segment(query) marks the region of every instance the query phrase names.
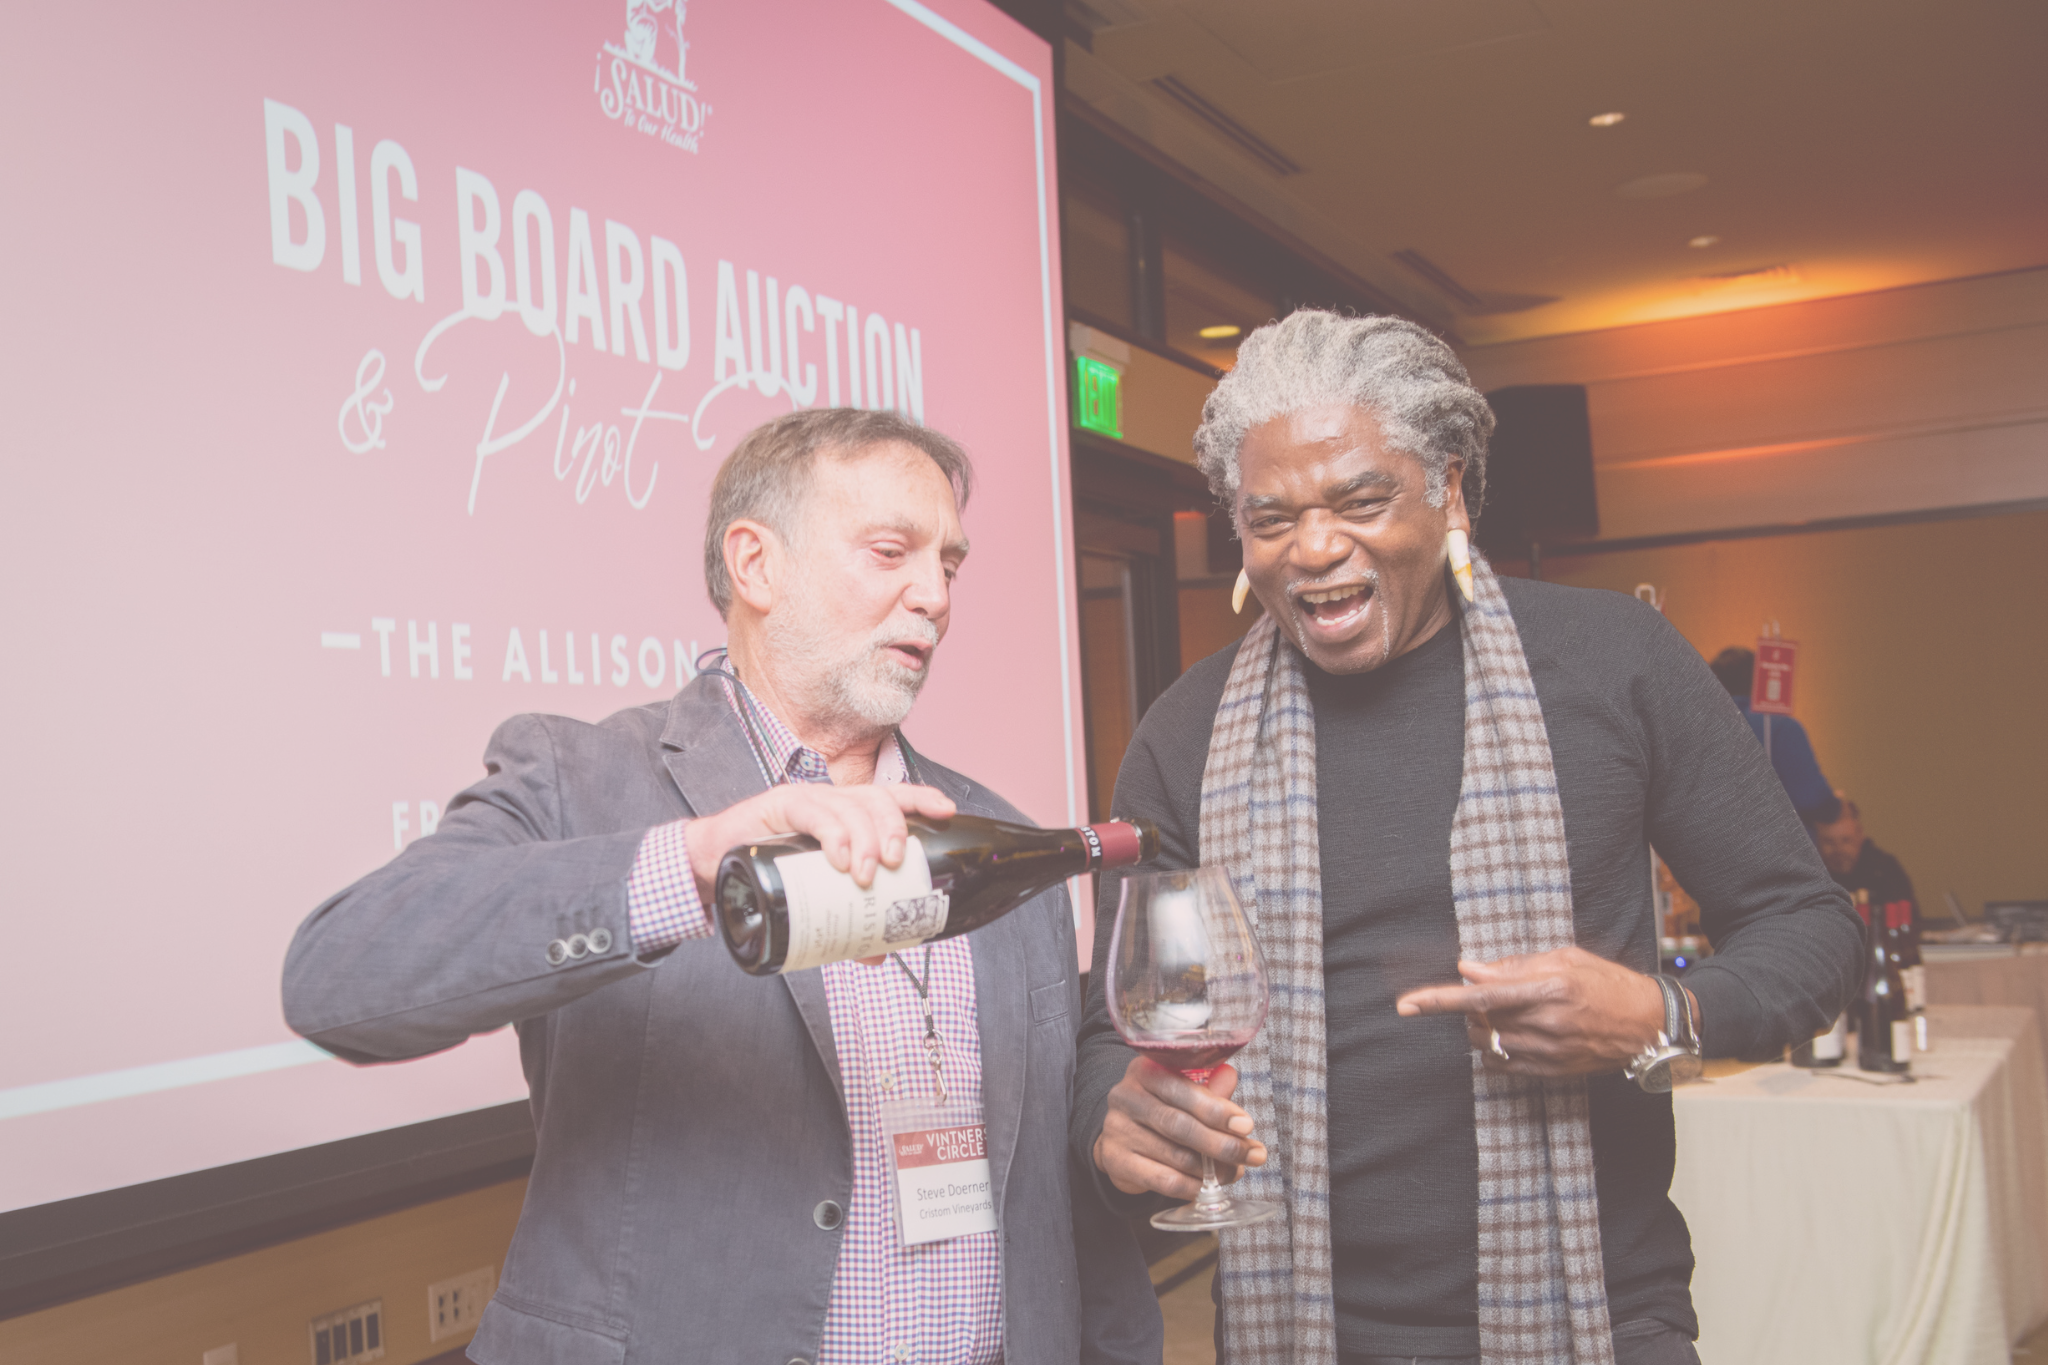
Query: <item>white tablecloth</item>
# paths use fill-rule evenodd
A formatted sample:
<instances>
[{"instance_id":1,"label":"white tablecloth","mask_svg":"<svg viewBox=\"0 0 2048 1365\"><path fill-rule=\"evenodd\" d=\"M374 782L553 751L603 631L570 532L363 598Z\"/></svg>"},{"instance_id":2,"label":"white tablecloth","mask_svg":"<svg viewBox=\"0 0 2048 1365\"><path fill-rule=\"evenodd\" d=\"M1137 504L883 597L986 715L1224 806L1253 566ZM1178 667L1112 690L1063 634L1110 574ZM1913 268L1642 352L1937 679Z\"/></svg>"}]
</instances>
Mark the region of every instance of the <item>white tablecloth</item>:
<instances>
[{"instance_id":1,"label":"white tablecloth","mask_svg":"<svg viewBox=\"0 0 2048 1365\"><path fill-rule=\"evenodd\" d=\"M1916 1084L1879 1087L1841 1076L1855 1071L1853 1056L1838 1073L1806 1072L1778 1063L1682 1089L1675 1096L1678 1160L1672 1195L1689 1223L1698 1265L1693 1283L1703 1365L2009 1365L2011 1345L2048 1317L2048 1084L2031 1010L1941 1005L1930 1009L1934 1050L1915 1056Z\"/></svg>"},{"instance_id":2,"label":"white tablecloth","mask_svg":"<svg viewBox=\"0 0 2048 1365\"><path fill-rule=\"evenodd\" d=\"M1931 946L1927 949L1926 976L1928 1002L1933 1005L1971 1005L2025 1007L2034 1011L2034 1022L2044 1051L2048 1051L2048 945L2028 944L2017 954L2009 946L1981 949L1968 958L1961 955L1968 950Z\"/></svg>"}]
</instances>

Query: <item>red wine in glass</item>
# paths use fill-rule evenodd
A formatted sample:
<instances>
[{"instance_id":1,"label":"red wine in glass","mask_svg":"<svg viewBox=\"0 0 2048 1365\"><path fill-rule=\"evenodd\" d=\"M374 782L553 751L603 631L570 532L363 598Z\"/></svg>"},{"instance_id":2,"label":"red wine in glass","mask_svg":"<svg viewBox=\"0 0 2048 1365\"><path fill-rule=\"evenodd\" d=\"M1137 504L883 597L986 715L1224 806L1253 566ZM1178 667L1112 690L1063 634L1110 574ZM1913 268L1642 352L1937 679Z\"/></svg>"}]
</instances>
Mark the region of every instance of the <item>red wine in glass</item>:
<instances>
[{"instance_id":1,"label":"red wine in glass","mask_svg":"<svg viewBox=\"0 0 2048 1365\"><path fill-rule=\"evenodd\" d=\"M1128 1039L1132 1047L1163 1067L1180 1072L1199 1084L1205 1084L1213 1069L1251 1041L1255 1031L1245 1031L1241 1036L1177 1041L1150 1041L1140 1042Z\"/></svg>"},{"instance_id":2,"label":"red wine in glass","mask_svg":"<svg viewBox=\"0 0 2048 1365\"><path fill-rule=\"evenodd\" d=\"M1201 868L1135 875L1124 879L1109 951L1106 997L1112 1022L1126 1043L1161 1066L1181 1072L1197 1085L1206 1084L1215 1067L1251 1041L1267 1017L1268 989L1262 955L1222 867ZM1160 1212L1150 1222L1163 1230L1192 1232L1247 1226L1279 1217L1285 1210L1279 1203L1231 1198L1219 1183L1213 1159L1204 1155L1202 1189L1193 1204Z\"/></svg>"}]
</instances>

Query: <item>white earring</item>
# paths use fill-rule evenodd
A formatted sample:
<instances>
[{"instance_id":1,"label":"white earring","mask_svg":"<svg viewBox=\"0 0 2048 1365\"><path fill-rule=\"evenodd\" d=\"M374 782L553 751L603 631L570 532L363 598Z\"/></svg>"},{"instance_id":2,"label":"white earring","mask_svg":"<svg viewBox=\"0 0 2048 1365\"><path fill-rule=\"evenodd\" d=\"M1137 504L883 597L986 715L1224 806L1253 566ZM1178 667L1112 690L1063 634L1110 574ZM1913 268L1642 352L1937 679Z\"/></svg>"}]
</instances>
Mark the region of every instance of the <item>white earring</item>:
<instances>
[{"instance_id":1,"label":"white earring","mask_svg":"<svg viewBox=\"0 0 2048 1365\"><path fill-rule=\"evenodd\" d=\"M1241 569L1234 586L1232 598L1233 614L1241 614L1246 598L1250 591L1251 586L1247 571Z\"/></svg>"},{"instance_id":2,"label":"white earring","mask_svg":"<svg viewBox=\"0 0 2048 1365\"><path fill-rule=\"evenodd\" d=\"M1465 600L1469 603L1474 601L1475 590L1470 556L1469 539L1465 531L1453 528L1446 534L1446 547L1451 571Z\"/></svg>"}]
</instances>

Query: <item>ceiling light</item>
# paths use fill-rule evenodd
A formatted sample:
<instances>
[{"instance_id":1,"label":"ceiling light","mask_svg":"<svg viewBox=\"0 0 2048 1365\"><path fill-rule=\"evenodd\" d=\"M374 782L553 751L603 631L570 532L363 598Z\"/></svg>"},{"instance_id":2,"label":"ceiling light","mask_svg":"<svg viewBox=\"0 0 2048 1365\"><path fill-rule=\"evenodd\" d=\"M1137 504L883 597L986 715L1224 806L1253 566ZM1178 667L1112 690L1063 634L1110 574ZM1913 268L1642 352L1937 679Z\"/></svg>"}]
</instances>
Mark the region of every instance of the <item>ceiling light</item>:
<instances>
[{"instance_id":1,"label":"ceiling light","mask_svg":"<svg viewBox=\"0 0 2048 1365\"><path fill-rule=\"evenodd\" d=\"M1236 325L1220 324L1200 328L1197 335L1206 340L1221 340L1235 337L1241 334L1242 328Z\"/></svg>"},{"instance_id":2,"label":"ceiling light","mask_svg":"<svg viewBox=\"0 0 2048 1365\"><path fill-rule=\"evenodd\" d=\"M1720 243L1721 239L1718 235L1704 234L1690 238L1686 244L1689 248L1703 249L1712 247Z\"/></svg>"},{"instance_id":3,"label":"ceiling light","mask_svg":"<svg viewBox=\"0 0 2048 1365\"><path fill-rule=\"evenodd\" d=\"M1625 113L1617 111L1610 111L1592 116L1589 120L1590 125L1597 128L1611 127L1622 123L1627 117Z\"/></svg>"}]
</instances>

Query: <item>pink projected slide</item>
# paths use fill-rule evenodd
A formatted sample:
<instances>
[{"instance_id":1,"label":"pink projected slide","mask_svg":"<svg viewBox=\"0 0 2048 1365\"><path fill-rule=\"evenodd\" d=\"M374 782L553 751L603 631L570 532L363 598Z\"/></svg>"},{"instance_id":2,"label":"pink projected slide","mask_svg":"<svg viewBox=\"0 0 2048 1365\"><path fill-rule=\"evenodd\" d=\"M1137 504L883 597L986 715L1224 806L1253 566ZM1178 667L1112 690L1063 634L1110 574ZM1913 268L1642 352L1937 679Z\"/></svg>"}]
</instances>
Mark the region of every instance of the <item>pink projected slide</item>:
<instances>
[{"instance_id":1,"label":"pink projected slide","mask_svg":"<svg viewBox=\"0 0 2048 1365\"><path fill-rule=\"evenodd\" d=\"M353 1070L292 1037L280 1018L279 969L293 929L318 901L430 832L504 717L533 709L592 719L672 694L723 632L700 575L706 494L717 465L749 427L799 405L897 408L964 441L980 466L951 633L907 731L924 751L989 783L1043 822L1081 817L1079 688L1070 576L1049 51L980 0L570 0L549 4L95 6L31 0L0 16L0 103L9 208L0 225L10 489L0 508L10 712L0 898L10 951L0 1025L0 1211L524 1098L510 1030L423 1062Z\"/></svg>"}]
</instances>

